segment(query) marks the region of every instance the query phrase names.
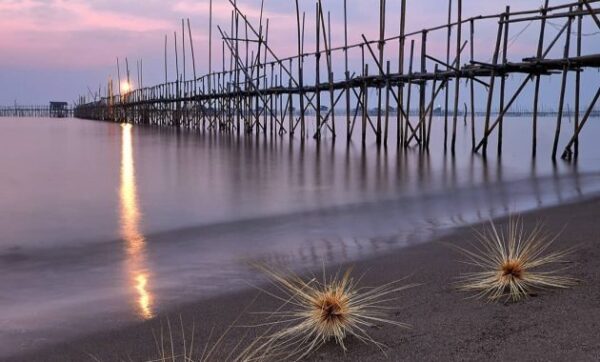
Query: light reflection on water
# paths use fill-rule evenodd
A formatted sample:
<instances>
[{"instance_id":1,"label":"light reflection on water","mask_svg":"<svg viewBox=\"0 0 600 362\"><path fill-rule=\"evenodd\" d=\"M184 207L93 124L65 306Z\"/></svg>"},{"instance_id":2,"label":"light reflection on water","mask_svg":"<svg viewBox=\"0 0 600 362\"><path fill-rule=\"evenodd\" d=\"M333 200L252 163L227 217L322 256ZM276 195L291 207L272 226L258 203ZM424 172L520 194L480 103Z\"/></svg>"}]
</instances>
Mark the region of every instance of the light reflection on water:
<instances>
[{"instance_id":1,"label":"light reflection on water","mask_svg":"<svg viewBox=\"0 0 600 362\"><path fill-rule=\"evenodd\" d=\"M149 273L146 266L146 257L145 255L146 241L140 229L140 225L141 213L139 209L136 185L134 156L133 155L132 134L131 125L122 125L121 177L120 182L121 225L122 235L126 243L126 266L133 288L137 293L137 307L139 315L145 319L152 318L153 314L151 306L152 302L152 297L149 291Z\"/></svg>"},{"instance_id":2,"label":"light reflection on water","mask_svg":"<svg viewBox=\"0 0 600 362\"><path fill-rule=\"evenodd\" d=\"M595 195L600 191L600 159L595 145L600 134L600 121L591 120L581 140L581 161L578 165L554 164L541 155L535 162L529 158L529 120L508 118L505 123L505 153L501 160L491 153L487 159L471 154L469 127L459 128L456 159L442 153L437 142L442 128L433 128L431 153L422 153L414 149L398 152L393 145L378 150L370 139L367 146L326 138L320 143L288 141L288 136L262 139L144 127L135 127L79 120L1 119L0 124L0 233L0 356L97 329L112 328L128 322L148 318L179 303L244 287L257 276L249 273L244 261L259 258L300 268L319 267L322 262L346 262L426 241L452 228L517 211L552 205ZM539 155L551 148L553 119L540 120ZM496 149L492 139L488 149Z\"/></svg>"}]
</instances>

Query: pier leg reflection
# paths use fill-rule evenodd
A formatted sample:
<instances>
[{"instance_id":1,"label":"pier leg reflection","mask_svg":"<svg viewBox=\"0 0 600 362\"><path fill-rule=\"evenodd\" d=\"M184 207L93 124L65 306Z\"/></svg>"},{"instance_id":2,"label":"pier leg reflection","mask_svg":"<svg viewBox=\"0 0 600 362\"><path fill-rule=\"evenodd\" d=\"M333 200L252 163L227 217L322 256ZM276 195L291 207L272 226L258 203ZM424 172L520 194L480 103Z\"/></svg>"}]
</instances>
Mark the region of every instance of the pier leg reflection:
<instances>
[{"instance_id":1,"label":"pier leg reflection","mask_svg":"<svg viewBox=\"0 0 600 362\"><path fill-rule=\"evenodd\" d=\"M137 313L141 318L148 319L153 316L152 305L152 295L149 289L149 273L146 267L146 257L145 253L146 241L140 229L140 223L141 215L138 203L132 140L132 126L128 124L122 124L122 141L119 197L120 201L120 221L121 233L126 245L126 252L125 267L127 274L127 279L130 284L136 299L135 303Z\"/></svg>"}]
</instances>

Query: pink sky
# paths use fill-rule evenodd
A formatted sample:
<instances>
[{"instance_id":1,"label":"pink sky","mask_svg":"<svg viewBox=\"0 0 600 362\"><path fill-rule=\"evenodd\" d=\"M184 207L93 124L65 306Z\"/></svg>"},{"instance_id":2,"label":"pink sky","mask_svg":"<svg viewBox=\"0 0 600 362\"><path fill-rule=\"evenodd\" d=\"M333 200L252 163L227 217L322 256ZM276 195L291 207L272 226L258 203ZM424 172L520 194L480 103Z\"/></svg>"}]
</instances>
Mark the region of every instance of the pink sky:
<instances>
[{"instance_id":1,"label":"pink sky","mask_svg":"<svg viewBox=\"0 0 600 362\"><path fill-rule=\"evenodd\" d=\"M192 25L198 72L202 74L207 70L208 18L208 0L1 0L0 5L0 46L2 52L0 59L0 104L10 103L16 99L20 102L44 102L51 95L71 101L79 94L86 92L88 86L97 90L99 84L105 84L109 76L116 77L116 57L130 59L130 67L134 67L136 59L143 59L146 84L163 81L163 45L165 33L169 36L170 63L174 63L172 45L173 31L181 32L180 19L189 17ZM265 0L265 16L270 19L270 44L282 58L296 53L296 21L294 0ZM378 0L348 0L350 28L350 42L357 42L363 32L370 38L377 38ZM447 2L438 0L408 0L408 30L417 30L446 22ZM491 1L463 0L464 17L485 13L501 12L507 4L515 9L538 8L542 0L509 0ZM221 44L216 24L228 31L232 7L227 0L214 0L214 49L213 64L221 65ZM323 0L325 8L332 11L333 46L343 44L342 0ZM306 51L314 50L314 1L302 0L303 8L307 13ZM388 0L387 23L387 35L395 35L398 31L400 0ZM493 23L478 29L478 42L475 49L491 48L489 44L495 35ZM512 50L525 56L535 41L537 26L533 26L531 34L525 34ZM259 14L259 0L238 0L239 5L256 25ZM441 34L431 36L427 52L442 57L445 47L445 37ZM392 44L388 55L393 64L397 63L396 51ZM514 29L515 33L523 26L517 25ZM191 65L188 59L188 71L191 75ZM32 92L31 87L41 88ZM343 75L338 68L336 74Z\"/></svg>"}]
</instances>

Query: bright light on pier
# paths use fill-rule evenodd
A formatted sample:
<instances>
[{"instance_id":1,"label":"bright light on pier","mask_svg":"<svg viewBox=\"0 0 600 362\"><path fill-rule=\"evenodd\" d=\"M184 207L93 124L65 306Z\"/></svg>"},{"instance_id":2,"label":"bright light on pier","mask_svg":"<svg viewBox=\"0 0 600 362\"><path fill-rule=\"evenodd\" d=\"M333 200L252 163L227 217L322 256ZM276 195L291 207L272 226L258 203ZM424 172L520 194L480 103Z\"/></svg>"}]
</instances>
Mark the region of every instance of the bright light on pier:
<instances>
[{"instance_id":1,"label":"bright light on pier","mask_svg":"<svg viewBox=\"0 0 600 362\"><path fill-rule=\"evenodd\" d=\"M132 87L130 83L126 81L122 81L121 84L121 92L123 93L127 93L131 91L132 89Z\"/></svg>"}]
</instances>

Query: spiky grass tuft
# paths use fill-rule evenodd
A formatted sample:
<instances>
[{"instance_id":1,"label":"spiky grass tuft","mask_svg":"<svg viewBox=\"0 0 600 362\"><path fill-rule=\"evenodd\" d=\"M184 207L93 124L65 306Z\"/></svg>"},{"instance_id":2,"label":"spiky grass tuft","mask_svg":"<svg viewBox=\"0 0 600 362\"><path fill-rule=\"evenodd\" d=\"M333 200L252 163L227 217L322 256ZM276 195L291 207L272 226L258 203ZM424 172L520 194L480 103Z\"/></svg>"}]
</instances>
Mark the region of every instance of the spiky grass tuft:
<instances>
[{"instance_id":1,"label":"spiky grass tuft","mask_svg":"<svg viewBox=\"0 0 600 362\"><path fill-rule=\"evenodd\" d=\"M262 341L254 344L252 355L245 356L247 360L298 360L307 356L332 339L346 352L345 340L350 335L363 342L372 344L384 351L383 344L373 339L367 332L367 328L380 324L388 324L409 329L409 324L397 322L385 318L387 308L385 304L398 298L392 295L415 285L400 285L400 281L392 282L376 288L358 288L360 280L353 280L350 268L340 278L338 274L328 280L324 275L322 282L314 278L306 280L292 273L284 273L264 265L258 265L259 269L263 271L277 288L281 295L264 291L284 303L277 311L267 314L273 320L265 322L262 326L268 326L268 332L264 334Z\"/></svg>"},{"instance_id":2,"label":"spiky grass tuft","mask_svg":"<svg viewBox=\"0 0 600 362\"><path fill-rule=\"evenodd\" d=\"M195 327L195 323L192 321L191 336L189 342L186 336L186 331L181 315L179 319L181 327L180 336L174 339L173 333L176 331L171 328L171 323L168 317L166 320L168 337L164 335L163 325L161 320L160 333L157 337L153 330L154 341L157 349L157 357L146 361L149 362L205 362L216 361L247 362L246 356L251 354L251 347L244 349L241 348L246 341L246 334L238 338L236 344L232 346L228 345L227 347L223 345L226 339L228 334L234 325L229 325L219 337L213 338L214 328L211 328L206 344L198 350L194 347ZM246 308L234 322L236 323L246 310Z\"/></svg>"},{"instance_id":3,"label":"spiky grass tuft","mask_svg":"<svg viewBox=\"0 0 600 362\"><path fill-rule=\"evenodd\" d=\"M564 275L565 268L551 269L559 265L567 263L566 258L574 250L548 251L558 237L545 231L542 224L538 222L530 232L525 232L523 222L520 217L511 217L507 227L503 229L497 228L492 221L490 227L481 232L476 232L479 243L473 246L471 250L458 248L468 258L464 263L477 267L480 271L467 273L460 277L458 284L459 289L468 292L476 292L475 297L484 298L495 301L505 297L509 300L518 301L528 297L535 289L554 288L568 288L576 285L576 280Z\"/></svg>"}]
</instances>

